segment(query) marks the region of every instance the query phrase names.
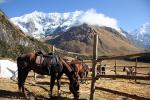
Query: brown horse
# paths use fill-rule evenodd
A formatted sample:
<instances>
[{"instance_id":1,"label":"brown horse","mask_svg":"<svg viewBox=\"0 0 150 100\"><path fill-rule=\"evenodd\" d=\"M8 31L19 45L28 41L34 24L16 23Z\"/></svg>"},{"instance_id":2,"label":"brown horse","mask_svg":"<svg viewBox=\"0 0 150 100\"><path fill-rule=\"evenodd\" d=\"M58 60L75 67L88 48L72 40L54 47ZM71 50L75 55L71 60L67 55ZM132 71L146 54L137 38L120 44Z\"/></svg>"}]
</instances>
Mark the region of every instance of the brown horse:
<instances>
[{"instance_id":1,"label":"brown horse","mask_svg":"<svg viewBox=\"0 0 150 100\"><path fill-rule=\"evenodd\" d=\"M70 65L71 65L74 70L78 76L79 78L80 76L81 82L81 83L85 83L83 81L83 78L87 78L89 69L88 67L89 66L83 63L79 60L72 60ZM78 62L80 63L77 63Z\"/></svg>"},{"instance_id":2,"label":"brown horse","mask_svg":"<svg viewBox=\"0 0 150 100\"><path fill-rule=\"evenodd\" d=\"M25 99L29 99L29 95L28 97L27 92L24 86L24 84L29 72L32 70L37 73L43 75L51 75L50 88L50 96L52 99L52 92L54 85L56 78L57 80L57 84L59 92L60 90L60 79L64 72L70 81L69 89L73 94L74 98L77 99L79 98L79 87L78 78L75 73L72 69L62 58L55 55L54 54L50 55L43 56L43 64L42 62L39 66L36 62L36 59L39 57L37 53L27 53L22 55L17 58L18 74L18 84L19 90L23 92L25 96Z\"/></svg>"}]
</instances>

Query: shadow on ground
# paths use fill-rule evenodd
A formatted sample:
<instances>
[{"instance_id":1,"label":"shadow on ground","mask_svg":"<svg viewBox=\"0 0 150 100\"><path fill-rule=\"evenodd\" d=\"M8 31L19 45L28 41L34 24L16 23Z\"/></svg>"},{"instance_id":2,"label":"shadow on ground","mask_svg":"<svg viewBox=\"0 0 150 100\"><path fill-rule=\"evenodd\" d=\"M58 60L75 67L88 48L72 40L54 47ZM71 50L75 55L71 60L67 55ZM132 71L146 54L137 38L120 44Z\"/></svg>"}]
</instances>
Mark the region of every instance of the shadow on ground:
<instances>
[{"instance_id":1,"label":"shadow on ground","mask_svg":"<svg viewBox=\"0 0 150 100\"><path fill-rule=\"evenodd\" d=\"M8 98L15 99L19 99L23 98L23 93L10 91L6 90L0 90L0 98Z\"/></svg>"},{"instance_id":2,"label":"shadow on ground","mask_svg":"<svg viewBox=\"0 0 150 100\"><path fill-rule=\"evenodd\" d=\"M0 99L6 98L9 99L24 99L24 97L23 93L18 92L14 92L6 90L0 90ZM58 96L60 97L56 96L55 96L51 99L45 97L41 95L34 95L31 91L28 95L32 96L32 98L34 98L36 100L75 100L70 98L64 97ZM88 100L86 99L78 99L81 100Z\"/></svg>"},{"instance_id":3,"label":"shadow on ground","mask_svg":"<svg viewBox=\"0 0 150 100\"><path fill-rule=\"evenodd\" d=\"M45 85L50 85L50 82L36 82L36 84ZM61 81L61 85L68 84L69 84L69 82ZM57 85L57 82L54 83Z\"/></svg>"},{"instance_id":4,"label":"shadow on ground","mask_svg":"<svg viewBox=\"0 0 150 100\"><path fill-rule=\"evenodd\" d=\"M58 97L56 96L51 99L48 100L75 100L73 99L72 99L65 97ZM80 100L88 100L86 99L77 99Z\"/></svg>"}]
</instances>

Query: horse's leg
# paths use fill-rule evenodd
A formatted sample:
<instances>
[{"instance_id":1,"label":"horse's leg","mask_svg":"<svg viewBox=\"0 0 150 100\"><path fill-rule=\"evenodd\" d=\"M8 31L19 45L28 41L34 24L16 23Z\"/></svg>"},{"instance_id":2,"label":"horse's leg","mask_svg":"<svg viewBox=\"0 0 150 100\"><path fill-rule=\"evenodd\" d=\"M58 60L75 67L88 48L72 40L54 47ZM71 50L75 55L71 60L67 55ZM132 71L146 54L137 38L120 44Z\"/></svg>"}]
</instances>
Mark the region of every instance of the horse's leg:
<instances>
[{"instance_id":1,"label":"horse's leg","mask_svg":"<svg viewBox=\"0 0 150 100\"><path fill-rule=\"evenodd\" d=\"M83 73L79 73L80 79L82 81L80 81L83 85Z\"/></svg>"},{"instance_id":2,"label":"horse's leg","mask_svg":"<svg viewBox=\"0 0 150 100\"><path fill-rule=\"evenodd\" d=\"M61 94L60 85L61 87L61 79L60 79L63 73L58 73L57 79L57 83L58 91L57 95L60 96Z\"/></svg>"},{"instance_id":3,"label":"horse's leg","mask_svg":"<svg viewBox=\"0 0 150 100\"><path fill-rule=\"evenodd\" d=\"M52 93L55 82L56 77L56 73L51 73L51 77L50 88L50 94L49 95L51 99L52 97Z\"/></svg>"},{"instance_id":4,"label":"horse's leg","mask_svg":"<svg viewBox=\"0 0 150 100\"><path fill-rule=\"evenodd\" d=\"M86 74L85 77L86 79L88 76L88 71L86 71L85 74ZM87 84L88 82L85 78L85 83Z\"/></svg>"},{"instance_id":5,"label":"horse's leg","mask_svg":"<svg viewBox=\"0 0 150 100\"><path fill-rule=\"evenodd\" d=\"M84 80L86 77L86 72L83 72L83 82L86 83L86 80Z\"/></svg>"},{"instance_id":6,"label":"horse's leg","mask_svg":"<svg viewBox=\"0 0 150 100\"><path fill-rule=\"evenodd\" d=\"M24 94L26 100L29 100L28 94L26 90L25 89L24 84L29 72L29 70L25 69L27 70L23 70L22 73L22 75L24 75L22 78L22 91Z\"/></svg>"}]
</instances>

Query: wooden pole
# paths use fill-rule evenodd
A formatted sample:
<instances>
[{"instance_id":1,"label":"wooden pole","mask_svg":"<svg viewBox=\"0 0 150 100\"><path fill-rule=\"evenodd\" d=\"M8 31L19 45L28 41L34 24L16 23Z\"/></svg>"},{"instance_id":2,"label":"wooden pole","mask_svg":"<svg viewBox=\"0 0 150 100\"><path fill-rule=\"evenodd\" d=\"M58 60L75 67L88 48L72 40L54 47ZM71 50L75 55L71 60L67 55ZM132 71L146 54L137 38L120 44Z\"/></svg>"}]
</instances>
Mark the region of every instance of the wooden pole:
<instances>
[{"instance_id":1,"label":"wooden pole","mask_svg":"<svg viewBox=\"0 0 150 100\"><path fill-rule=\"evenodd\" d=\"M36 73L34 71L34 79L36 82Z\"/></svg>"},{"instance_id":2,"label":"wooden pole","mask_svg":"<svg viewBox=\"0 0 150 100\"><path fill-rule=\"evenodd\" d=\"M120 75L96 75L98 76L94 79L98 79L99 77L104 78L112 78L125 79L130 79L135 80L135 78L139 80L150 80L150 77L148 76L142 76L144 75L140 76L134 76Z\"/></svg>"},{"instance_id":3,"label":"wooden pole","mask_svg":"<svg viewBox=\"0 0 150 100\"><path fill-rule=\"evenodd\" d=\"M103 62L100 62L99 72L101 76L102 73L101 68L102 64L101 63Z\"/></svg>"},{"instance_id":4,"label":"wooden pole","mask_svg":"<svg viewBox=\"0 0 150 100\"><path fill-rule=\"evenodd\" d=\"M52 47L52 52L54 55L55 49L54 44Z\"/></svg>"},{"instance_id":5,"label":"wooden pole","mask_svg":"<svg viewBox=\"0 0 150 100\"><path fill-rule=\"evenodd\" d=\"M135 75L136 77L137 69L137 64L138 62L136 57L135 65L135 69L134 67L135 71ZM137 80L135 76L135 78L135 83Z\"/></svg>"},{"instance_id":6,"label":"wooden pole","mask_svg":"<svg viewBox=\"0 0 150 100\"><path fill-rule=\"evenodd\" d=\"M36 74L33 70L34 75L34 79L36 82ZM33 52L36 53L36 50L34 48Z\"/></svg>"},{"instance_id":7,"label":"wooden pole","mask_svg":"<svg viewBox=\"0 0 150 100\"><path fill-rule=\"evenodd\" d=\"M96 75L97 71L96 73L97 67L96 69L97 60L96 62L97 58L98 42L98 35L94 35L94 39L93 52L93 62L92 75L91 87L90 96L90 100L94 100L93 97L94 99L95 86L96 78L95 80Z\"/></svg>"},{"instance_id":8,"label":"wooden pole","mask_svg":"<svg viewBox=\"0 0 150 100\"><path fill-rule=\"evenodd\" d=\"M115 76L117 74L116 69L117 64L117 60L115 58L115 67L114 65L115 69Z\"/></svg>"}]
</instances>

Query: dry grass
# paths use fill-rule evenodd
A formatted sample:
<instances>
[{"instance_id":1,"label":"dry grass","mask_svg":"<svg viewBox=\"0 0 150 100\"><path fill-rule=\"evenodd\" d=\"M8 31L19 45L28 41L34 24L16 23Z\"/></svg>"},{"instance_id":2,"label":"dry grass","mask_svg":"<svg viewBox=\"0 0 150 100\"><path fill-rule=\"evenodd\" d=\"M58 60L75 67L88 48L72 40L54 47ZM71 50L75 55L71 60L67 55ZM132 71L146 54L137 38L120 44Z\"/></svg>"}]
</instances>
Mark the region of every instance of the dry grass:
<instances>
[{"instance_id":1,"label":"dry grass","mask_svg":"<svg viewBox=\"0 0 150 100\"><path fill-rule=\"evenodd\" d=\"M101 87L100 90L96 90L95 92L95 96L94 100L125 100L140 99L138 100L146 99L150 99L150 80L146 81L137 80L137 82L136 84L134 80L116 79L117 80L111 79L106 79L102 78L96 81L96 86ZM29 76L25 85L30 92L30 96L31 100L35 100L33 99L39 100L43 100L48 99L49 85L49 77L38 77L36 81L34 81L33 77L30 77ZM23 99L23 94L18 92L17 82L7 79L4 79L0 78L0 99L5 100L10 100ZM62 79L62 85L61 87L62 93L61 97L56 97L55 100L72 100L73 98L73 97L69 90L68 85L68 80L66 80ZM90 95L90 91L91 81L88 81L88 84L80 84L80 99L83 100L88 100ZM118 65L128 64L130 65L134 62L118 61ZM113 61L105 61L101 63L103 64L107 63L111 68L114 64L113 63ZM54 91L53 95L56 96L57 96L57 89L56 84L54 88L53 92ZM140 63L137 65L142 66L149 66L149 64L144 63ZM107 70L106 74L114 74L114 72ZM144 70L142 69L138 71L147 72L147 70ZM30 76L34 75L31 73L30 73ZM122 71L120 74L124 74Z\"/></svg>"},{"instance_id":2,"label":"dry grass","mask_svg":"<svg viewBox=\"0 0 150 100\"><path fill-rule=\"evenodd\" d=\"M117 91L128 94L126 95L128 96L122 96L119 94L114 94L113 92L109 92L101 90L96 90L95 93L95 99L93 100L116 100L116 99L120 100L125 99L125 98L129 100L134 98L127 97L129 96L127 95L136 95L137 99L139 99L143 97L145 98L149 98L150 100L150 81L138 81L138 83L135 83L134 80L130 80L118 79L115 80L111 79L99 79L96 84L96 85L105 89ZM42 99L46 99L48 98L49 84L49 78L43 78L45 79L38 78L36 82L35 81L36 85L35 86L34 83L29 77L26 84L27 89L31 92L30 95L30 97L32 100L37 99L37 100ZM9 100L23 99L23 95L20 93L18 91L16 82L6 79L0 79L1 80L0 87L0 99ZM61 88L62 90L62 94L60 98L58 98L58 100L62 99L63 100L71 100L73 97L68 88L68 83L66 80L62 80L62 84ZM84 99L87 100L89 99L90 91L90 82L89 80L89 84L81 84L80 87L80 99ZM57 88L55 85L54 90L54 96L57 96ZM30 84L28 83L29 81L30 83ZM33 84L31 84L32 82ZM57 100L57 98L55 99Z\"/></svg>"}]
</instances>

